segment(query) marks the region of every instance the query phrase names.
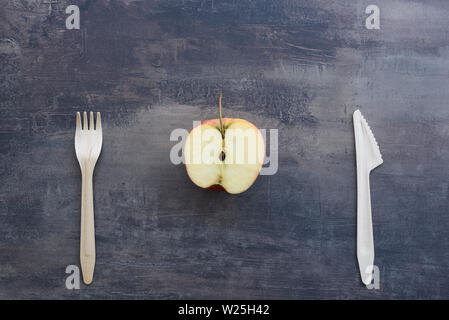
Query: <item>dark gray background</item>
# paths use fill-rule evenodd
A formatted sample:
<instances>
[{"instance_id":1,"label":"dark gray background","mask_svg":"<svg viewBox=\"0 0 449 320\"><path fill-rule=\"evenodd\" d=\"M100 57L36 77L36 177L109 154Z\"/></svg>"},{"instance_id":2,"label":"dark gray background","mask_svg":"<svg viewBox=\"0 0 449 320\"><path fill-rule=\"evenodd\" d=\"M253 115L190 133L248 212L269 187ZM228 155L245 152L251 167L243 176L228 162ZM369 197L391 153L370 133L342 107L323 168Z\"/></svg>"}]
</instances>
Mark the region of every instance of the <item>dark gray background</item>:
<instances>
[{"instance_id":1,"label":"dark gray background","mask_svg":"<svg viewBox=\"0 0 449 320\"><path fill-rule=\"evenodd\" d=\"M448 169L449 149L449 3L445 1L352 1L309 0L160 1L60 1L52 6L33 0L0 0L0 298L150 298L284 298L288 299L331 298L449 298L449 173ZM245 118L260 128L279 128L279 170L274 176L261 176L247 192L238 195L202 190L189 181L183 166L174 166L169 159L171 131L176 128L191 128L193 120L217 118L217 94L224 93L224 116ZM97 261L93 285L72 291L65 289L65 266L79 263L80 173L74 150L75 111L101 111L104 119L103 150L95 172L95 209ZM361 284L356 257L356 184L352 112L359 107L365 115L380 146L385 163L371 174L371 183L376 257L374 262L380 267L380 291L368 290ZM78 3L81 10L81 30L65 30L65 6ZM381 8L381 30L365 29L365 6L374 3Z\"/></svg>"}]
</instances>

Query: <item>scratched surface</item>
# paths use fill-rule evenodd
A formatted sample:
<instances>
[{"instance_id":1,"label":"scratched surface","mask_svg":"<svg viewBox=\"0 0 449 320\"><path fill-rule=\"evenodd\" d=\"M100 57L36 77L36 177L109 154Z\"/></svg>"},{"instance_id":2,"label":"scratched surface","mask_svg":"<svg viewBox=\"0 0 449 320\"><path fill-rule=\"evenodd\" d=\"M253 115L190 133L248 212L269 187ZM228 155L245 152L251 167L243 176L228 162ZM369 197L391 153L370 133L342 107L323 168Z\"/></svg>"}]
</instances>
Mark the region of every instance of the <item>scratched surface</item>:
<instances>
[{"instance_id":1,"label":"scratched surface","mask_svg":"<svg viewBox=\"0 0 449 320\"><path fill-rule=\"evenodd\" d=\"M0 299L90 299L262 298L285 299L330 299L449 298L449 104L449 3L445 1L376 0L381 10L381 30L365 29L365 9L372 1L283 0L185 1L104 1L38 1L0 0ZM243 117L260 128L279 129L279 171L273 176L261 176L247 192L236 196L198 189L190 181L183 166L170 163L170 134L174 128L191 128L193 120L215 119L217 95L222 90L224 95L224 114L228 117ZM79 263L80 173L73 146L75 111L102 111L104 122L103 150L95 172L95 210L97 260L93 285L76 290L65 289L65 266ZM380 290L368 290L360 283L356 255L356 185L352 112L361 108L379 143L385 163L371 174L376 264L380 269ZM81 12L81 30L65 30L65 6L77 3Z\"/></svg>"}]
</instances>

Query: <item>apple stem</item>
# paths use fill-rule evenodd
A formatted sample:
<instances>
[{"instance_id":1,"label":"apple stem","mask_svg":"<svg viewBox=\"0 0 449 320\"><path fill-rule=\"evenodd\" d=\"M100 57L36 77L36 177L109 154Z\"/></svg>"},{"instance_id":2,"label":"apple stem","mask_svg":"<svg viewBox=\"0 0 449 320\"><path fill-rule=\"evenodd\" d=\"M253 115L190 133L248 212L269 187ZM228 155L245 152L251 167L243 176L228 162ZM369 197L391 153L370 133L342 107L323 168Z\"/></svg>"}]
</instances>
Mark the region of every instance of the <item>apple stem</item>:
<instances>
[{"instance_id":1,"label":"apple stem","mask_svg":"<svg viewBox=\"0 0 449 320\"><path fill-rule=\"evenodd\" d=\"M220 91L219 96L219 114L220 130L221 134L223 139L224 139L224 130L222 122L222 94Z\"/></svg>"}]
</instances>

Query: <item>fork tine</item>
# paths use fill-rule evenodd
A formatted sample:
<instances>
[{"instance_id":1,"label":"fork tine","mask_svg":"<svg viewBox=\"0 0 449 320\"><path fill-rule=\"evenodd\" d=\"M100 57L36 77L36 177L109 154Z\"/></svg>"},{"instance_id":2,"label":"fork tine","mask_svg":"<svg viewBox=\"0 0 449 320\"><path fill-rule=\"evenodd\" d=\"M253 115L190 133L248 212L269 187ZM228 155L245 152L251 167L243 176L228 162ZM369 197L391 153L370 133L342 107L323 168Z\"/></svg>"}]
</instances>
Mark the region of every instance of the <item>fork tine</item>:
<instances>
[{"instance_id":1,"label":"fork tine","mask_svg":"<svg viewBox=\"0 0 449 320\"><path fill-rule=\"evenodd\" d=\"M76 129L77 131L82 129L81 126L81 121L80 112L76 112Z\"/></svg>"},{"instance_id":2,"label":"fork tine","mask_svg":"<svg viewBox=\"0 0 449 320\"><path fill-rule=\"evenodd\" d=\"M84 111L83 116L83 130L88 130L88 125L87 116L87 112Z\"/></svg>"},{"instance_id":3,"label":"fork tine","mask_svg":"<svg viewBox=\"0 0 449 320\"><path fill-rule=\"evenodd\" d=\"M90 118L89 127L90 130L94 130L94 122L93 113L91 110L90 114Z\"/></svg>"},{"instance_id":4,"label":"fork tine","mask_svg":"<svg viewBox=\"0 0 449 320\"><path fill-rule=\"evenodd\" d=\"M100 112L97 112L97 117L96 126L96 130L102 130L101 121L101 117Z\"/></svg>"}]
</instances>

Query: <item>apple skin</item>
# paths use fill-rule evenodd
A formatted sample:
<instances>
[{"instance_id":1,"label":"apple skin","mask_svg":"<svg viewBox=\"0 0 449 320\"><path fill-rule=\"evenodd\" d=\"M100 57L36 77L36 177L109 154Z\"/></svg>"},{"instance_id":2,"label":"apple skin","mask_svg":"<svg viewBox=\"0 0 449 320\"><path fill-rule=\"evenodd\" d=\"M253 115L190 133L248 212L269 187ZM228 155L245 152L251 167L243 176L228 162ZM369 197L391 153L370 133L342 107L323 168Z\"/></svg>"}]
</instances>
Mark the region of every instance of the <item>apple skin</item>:
<instances>
[{"instance_id":1,"label":"apple skin","mask_svg":"<svg viewBox=\"0 0 449 320\"><path fill-rule=\"evenodd\" d=\"M248 121L243 119L237 118L221 118L224 127L229 127L232 123L239 122L244 122L248 124L254 128L260 135L260 131L255 125ZM203 120L200 124L196 126L190 131L188 136L190 136L193 131L200 126L205 125L210 125L217 128L220 128L220 119L211 119L207 120ZM205 188L199 185L198 186L204 189L215 191L224 191L230 193L232 193L225 189L222 185L218 184L213 184ZM259 175L263 164L263 158L258 169L258 174L251 183L248 188L242 191L243 192L247 190L255 181ZM190 176L189 171L186 165L187 172L190 179L196 184ZM186 161L185 154L184 153L184 163L188 163ZM265 146L262 138L263 147L265 148ZM186 142L187 144L187 139Z\"/></svg>"}]
</instances>

